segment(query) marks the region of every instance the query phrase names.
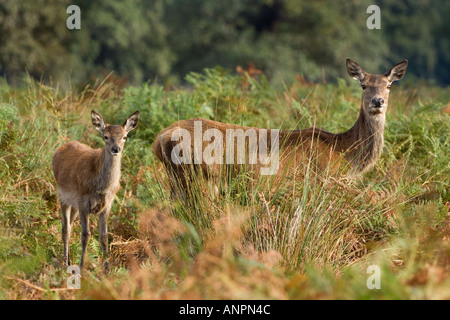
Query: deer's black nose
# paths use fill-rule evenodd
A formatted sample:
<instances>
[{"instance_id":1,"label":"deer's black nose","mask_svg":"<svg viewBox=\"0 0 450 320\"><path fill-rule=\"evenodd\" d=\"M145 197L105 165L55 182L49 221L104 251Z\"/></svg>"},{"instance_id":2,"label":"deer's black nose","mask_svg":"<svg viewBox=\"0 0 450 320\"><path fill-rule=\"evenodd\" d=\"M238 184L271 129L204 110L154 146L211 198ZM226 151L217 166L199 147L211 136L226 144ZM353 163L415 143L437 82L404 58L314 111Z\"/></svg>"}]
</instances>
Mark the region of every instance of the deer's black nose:
<instances>
[{"instance_id":1,"label":"deer's black nose","mask_svg":"<svg viewBox=\"0 0 450 320\"><path fill-rule=\"evenodd\" d=\"M116 154L118 154L120 151L120 147L116 146L113 146L111 149L111 153Z\"/></svg>"},{"instance_id":2,"label":"deer's black nose","mask_svg":"<svg viewBox=\"0 0 450 320\"><path fill-rule=\"evenodd\" d=\"M384 103L384 99L382 98L373 98L372 100L372 104L377 107L381 107Z\"/></svg>"}]
</instances>

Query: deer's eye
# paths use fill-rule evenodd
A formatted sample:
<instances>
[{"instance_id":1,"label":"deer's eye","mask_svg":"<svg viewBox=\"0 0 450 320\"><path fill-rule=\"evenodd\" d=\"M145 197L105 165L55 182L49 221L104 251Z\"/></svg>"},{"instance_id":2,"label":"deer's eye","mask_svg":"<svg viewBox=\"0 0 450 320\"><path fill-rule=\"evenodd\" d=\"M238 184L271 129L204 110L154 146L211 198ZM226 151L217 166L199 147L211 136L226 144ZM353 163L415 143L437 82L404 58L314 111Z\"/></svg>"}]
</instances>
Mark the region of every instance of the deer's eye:
<instances>
[{"instance_id":1,"label":"deer's eye","mask_svg":"<svg viewBox=\"0 0 450 320\"><path fill-rule=\"evenodd\" d=\"M388 84L387 89L391 89L391 85L389 85Z\"/></svg>"},{"instance_id":2,"label":"deer's eye","mask_svg":"<svg viewBox=\"0 0 450 320\"><path fill-rule=\"evenodd\" d=\"M125 141L127 141L127 137L126 136L122 139Z\"/></svg>"},{"instance_id":3,"label":"deer's eye","mask_svg":"<svg viewBox=\"0 0 450 320\"><path fill-rule=\"evenodd\" d=\"M109 138L109 137L105 135L104 138L106 140L110 139Z\"/></svg>"},{"instance_id":4,"label":"deer's eye","mask_svg":"<svg viewBox=\"0 0 450 320\"><path fill-rule=\"evenodd\" d=\"M365 84L362 84L361 87L364 91L367 87Z\"/></svg>"}]
</instances>

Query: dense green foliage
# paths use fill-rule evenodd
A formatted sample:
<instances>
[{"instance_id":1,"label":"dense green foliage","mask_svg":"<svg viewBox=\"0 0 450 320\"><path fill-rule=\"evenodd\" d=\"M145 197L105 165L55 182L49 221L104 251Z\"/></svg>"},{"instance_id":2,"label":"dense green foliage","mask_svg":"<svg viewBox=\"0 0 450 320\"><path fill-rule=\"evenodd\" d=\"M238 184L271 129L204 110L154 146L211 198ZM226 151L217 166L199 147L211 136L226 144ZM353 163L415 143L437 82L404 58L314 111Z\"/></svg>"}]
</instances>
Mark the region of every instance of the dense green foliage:
<instances>
[{"instance_id":1,"label":"dense green foliage","mask_svg":"<svg viewBox=\"0 0 450 320\"><path fill-rule=\"evenodd\" d=\"M2 0L0 6L0 96L0 299L74 298L79 299L242 299L354 298L359 299L449 299L450 277L450 118L449 91L450 41L449 32L450 2L434 0L351 0L345 1L233 0L222 1L202 0ZM358 115L362 89L347 77L345 57L356 59L369 72L384 72L386 67L405 58L409 60L407 76L391 90L382 155L375 167L356 180L312 174L306 165L302 182L288 179L272 190L262 178L255 182L245 171L225 183L219 182L220 193L200 177L193 180L186 198L173 199L165 170L150 148L158 132L177 120L199 117L230 123L265 128L295 129L316 126L331 132L343 132L353 125ZM114 202L109 222L110 274L102 274L100 245L97 239L97 217L91 217L91 239L87 253L90 265L83 272L81 291L66 290L67 271L62 264L61 215L51 165L53 152L68 140L76 140L93 147L103 147L103 140L88 119L92 108L101 113L108 123L122 123L130 113L140 110L139 127L130 133L122 160L121 187ZM81 7L81 30L66 29L67 7L73 3ZM381 7L381 30L368 30L366 8L374 3ZM381 268L382 290L371 290L366 286L368 264ZM80 256L80 226L75 224L70 245L70 259L76 263Z\"/></svg>"},{"instance_id":2,"label":"dense green foliage","mask_svg":"<svg viewBox=\"0 0 450 320\"><path fill-rule=\"evenodd\" d=\"M385 149L375 168L354 182L324 176L322 180L310 176L301 183L286 181L286 185L271 191L259 186L249 187L249 178L244 174L238 176L218 195L199 179L189 191L190 198L184 202L171 199L168 177L150 149L157 132L175 120L199 116L226 122L272 128L304 128L315 124L329 131L338 132L349 128L357 119L361 90L356 83L308 85L298 81L283 89L274 88L262 76L261 81L234 75L220 67L190 74L186 79L191 89L180 87L167 92L158 84L145 84L122 89L107 81L78 93L70 91L62 92L29 79L20 89L1 85L0 119L0 298L173 298L235 299L274 298L315 298L396 299L449 298L449 190L450 120L447 109L448 90L428 86L411 87L404 83L392 89L385 133ZM93 235L88 250L90 266L83 276L81 291L65 290L67 274L61 263L62 252L60 212L51 167L52 154L64 141L77 140L100 148L104 142L90 123L89 113L92 108L100 112L108 123L122 123L126 116L137 109L141 111L140 125L130 135L123 154L121 188L113 205L110 225L111 274L102 276L96 217L91 217ZM374 264L382 269L382 290L368 290L366 266ZM70 247L72 261L78 261L80 254L80 226L75 224Z\"/></svg>"},{"instance_id":3,"label":"dense green foliage","mask_svg":"<svg viewBox=\"0 0 450 320\"><path fill-rule=\"evenodd\" d=\"M13 83L17 83L25 71L35 77L59 82L67 87L69 82L84 84L90 76L94 79L113 70L120 77L134 84L156 79L165 84L176 84L192 71L196 72L219 65L231 69L239 65L245 68L250 61L263 71L272 84L290 83L298 73L310 81L332 81L345 74L344 63L346 57L351 57L364 65L370 73L407 58L411 62L408 71L410 77L435 80L439 84L449 84L450 48L449 28L450 3L446 1L415 0L411 1L383 0L374 1L362 0L335 1L239 0L218 1L202 0L81 0L75 2L66 0L41 0L25 1L5 0L0 3L0 71ZM81 30L68 30L66 26L67 14L66 9L72 3L81 7ZM381 30L370 30L366 27L367 7L375 3L381 8Z\"/></svg>"}]
</instances>

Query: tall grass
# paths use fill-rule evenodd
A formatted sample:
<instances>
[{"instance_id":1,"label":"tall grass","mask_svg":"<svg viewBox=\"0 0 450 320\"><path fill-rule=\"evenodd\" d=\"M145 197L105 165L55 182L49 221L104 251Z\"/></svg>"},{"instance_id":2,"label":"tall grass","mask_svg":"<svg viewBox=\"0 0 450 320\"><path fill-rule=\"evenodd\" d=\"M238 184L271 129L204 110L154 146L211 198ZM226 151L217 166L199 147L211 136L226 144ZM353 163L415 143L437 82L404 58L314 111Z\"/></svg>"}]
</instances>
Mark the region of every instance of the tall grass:
<instances>
[{"instance_id":1,"label":"tall grass","mask_svg":"<svg viewBox=\"0 0 450 320\"><path fill-rule=\"evenodd\" d=\"M302 181L285 180L275 188L268 188L268 180L256 180L245 170L230 179L219 182L219 191L208 181L196 176L185 198L172 198L169 178L162 165L151 152L151 143L160 130L174 121L197 116L244 125L286 129L305 128L315 125L332 132L345 131L356 121L361 93L357 87L340 80L338 84L312 85L298 82L278 90L272 89L263 77L260 81L235 75L219 68L188 76L189 88L177 88L168 93L155 83L121 89L106 80L85 88L80 92L65 92L28 80L19 89L1 85L0 114L0 298L204 298L358 298L449 298L449 190L450 118L444 110L449 100L448 90L424 86L393 88L388 112L384 151L375 168L359 179L350 181L327 174L317 175L306 165ZM56 147L69 140L78 140L94 147L102 147L102 141L90 124L89 112L92 108L103 114L108 123L119 123L131 112L140 109L141 117L138 129L130 135L123 155L121 187L113 206L110 221L111 272L106 278L99 267L100 246L95 236L91 238L88 256L91 265L83 276L82 289L78 291L54 290L65 287L67 275L61 264L62 251L60 216L50 159ZM382 271L382 290L372 292L366 286L368 264L378 264ZM71 261L80 261L80 229L76 224L71 241ZM96 234L97 217L91 217L92 232Z\"/></svg>"}]
</instances>

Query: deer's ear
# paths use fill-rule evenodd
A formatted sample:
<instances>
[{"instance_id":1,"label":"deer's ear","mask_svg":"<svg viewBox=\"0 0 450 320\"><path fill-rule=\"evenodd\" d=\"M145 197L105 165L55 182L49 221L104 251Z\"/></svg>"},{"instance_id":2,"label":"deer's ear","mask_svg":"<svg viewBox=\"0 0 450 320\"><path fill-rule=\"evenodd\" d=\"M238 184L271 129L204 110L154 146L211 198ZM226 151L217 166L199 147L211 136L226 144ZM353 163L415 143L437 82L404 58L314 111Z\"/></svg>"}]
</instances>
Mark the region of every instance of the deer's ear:
<instances>
[{"instance_id":1,"label":"deer's ear","mask_svg":"<svg viewBox=\"0 0 450 320\"><path fill-rule=\"evenodd\" d=\"M406 71L406 69L408 65L408 61L406 59L399 63L398 63L392 67L389 71L385 73L385 75L388 79L389 82L393 82L402 79Z\"/></svg>"},{"instance_id":2,"label":"deer's ear","mask_svg":"<svg viewBox=\"0 0 450 320\"><path fill-rule=\"evenodd\" d=\"M128 132L136 128L138 123L140 111L136 111L128 117L126 121L124 122L123 126L126 132Z\"/></svg>"},{"instance_id":3,"label":"deer's ear","mask_svg":"<svg viewBox=\"0 0 450 320\"><path fill-rule=\"evenodd\" d=\"M366 73L360 65L354 61L349 58L347 58L346 63L348 74L353 78L361 83L364 79L366 75Z\"/></svg>"},{"instance_id":4,"label":"deer's ear","mask_svg":"<svg viewBox=\"0 0 450 320\"><path fill-rule=\"evenodd\" d=\"M103 132L106 126L104 120L101 115L96 112L93 109L91 112L91 117L92 123L96 129L100 131L101 132Z\"/></svg>"}]
</instances>

